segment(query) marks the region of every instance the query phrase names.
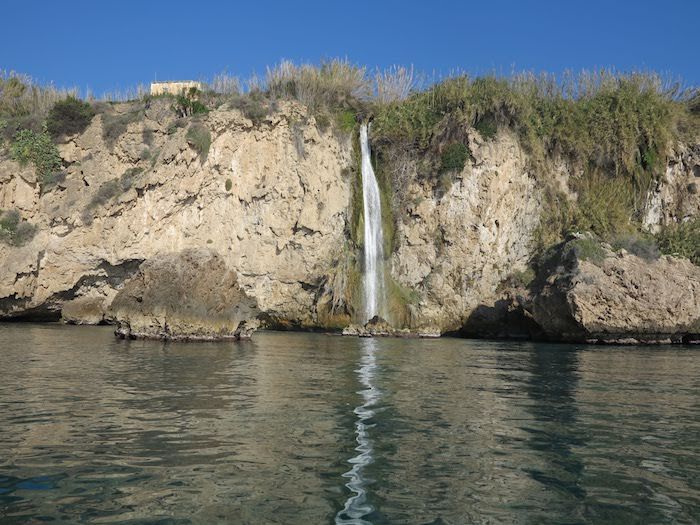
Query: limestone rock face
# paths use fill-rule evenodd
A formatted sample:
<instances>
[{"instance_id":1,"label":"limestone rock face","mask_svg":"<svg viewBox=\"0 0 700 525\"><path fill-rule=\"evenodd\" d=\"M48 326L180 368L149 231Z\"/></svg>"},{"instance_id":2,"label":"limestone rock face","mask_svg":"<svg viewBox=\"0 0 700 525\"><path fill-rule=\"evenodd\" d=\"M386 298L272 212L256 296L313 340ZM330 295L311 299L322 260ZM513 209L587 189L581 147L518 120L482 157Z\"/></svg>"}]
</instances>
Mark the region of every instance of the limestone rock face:
<instances>
[{"instance_id":1,"label":"limestone rock face","mask_svg":"<svg viewBox=\"0 0 700 525\"><path fill-rule=\"evenodd\" d=\"M156 99L143 117L128 124L124 133L108 141L110 117L109 112L126 111L120 104L95 117L85 132L58 146L66 167L65 179L42 196L32 170L0 156L0 209L18 209L23 218L36 225L39 231L31 242L19 248L0 244L0 318L38 315L58 318L65 303L77 299L100 303L98 310L106 310L125 280L134 274L140 263L160 254L205 247L215 249L246 291L272 319L284 319L301 326L316 324L314 305L317 285L337 262L344 244L352 178L352 147L349 136L339 138L331 129L321 133L303 108L291 103L281 103L278 111L256 126L236 110L216 109L197 122L176 120L171 111ZM211 145L205 160L187 141L187 127L196 124L211 132ZM102 319L95 309L69 308L65 320L80 322L75 313L86 312L85 323Z\"/></svg>"},{"instance_id":2,"label":"limestone rock face","mask_svg":"<svg viewBox=\"0 0 700 525\"><path fill-rule=\"evenodd\" d=\"M663 255L658 260L648 261L623 250L615 253L603 244L598 257L583 258L573 240L564 244L548 262L534 287L531 308L532 317L549 339L567 341L617 344L700 342L700 268L685 260Z\"/></svg>"},{"instance_id":3,"label":"limestone rock face","mask_svg":"<svg viewBox=\"0 0 700 525\"><path fill-rule=\"evenodd\" d=\"M539 222L541 192L527 164L527 158L514 136L502 132L495 140L484 142L475 131L470 137L470 147L475 161L459 173L452 174L451 186L438 192L430 182L412 183L409 188L409 201L414 203L399 223L399 245L392 259L392 273L401 286L417 292L418 299L411 307L412 325L436 325L444 332L458 329L472 310L493 294L501 281L515 270L524 269L531 254L531 237Z\"/></svg>"},{"instance_id":4,"label":"limestone rock face","mask_svg":"<svg viewBox=\"0 0 700 525\"><path fill-rule=\"evenodd\" d=\"M678 144L675 151L667 164L664 175L655 185L649 193L643 223L647 230L656 233L660 230L662 226L684 221L700 215L700 144Z\"/></svg>"},{"instance_id":5,"label":"limestone rock face","mask_svg":"<svg viewBox=\"0 0 700 525\"><path fill-rule=\"evenodd\" d=\"M235 273L226 267L223 258L210 249L189 249L178 253L158 255L144 262L135 276L126 282L111 304L111 313L118 325L116 332L120 337L189 340L234 339L249 338L260 322L255 318L259 313L255 300L247 296L240 286Z\"/></svg>"}]
</instances>

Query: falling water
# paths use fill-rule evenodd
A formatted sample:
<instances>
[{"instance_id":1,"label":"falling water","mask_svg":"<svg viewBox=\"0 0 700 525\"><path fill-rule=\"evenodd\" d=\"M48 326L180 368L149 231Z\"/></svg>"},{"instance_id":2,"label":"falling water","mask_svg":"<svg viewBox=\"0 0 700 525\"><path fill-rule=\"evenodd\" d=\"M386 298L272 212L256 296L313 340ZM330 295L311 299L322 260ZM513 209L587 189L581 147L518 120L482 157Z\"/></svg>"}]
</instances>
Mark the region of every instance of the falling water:
<instances>
[{"instance_id":1,"label":"falling water","mask_svg":"<svg viewBox=\"0 0 700 525\"><path fill-rule=\"evenodd\" d=\"M380 192L376 177L371 162L369 142L368 143L369 124L363 123L360 128L360 139L362 160L361 169L363 188L364 225L364 322L377 315L386 319L385 304L385 289L384 278L382 218Z\"/></svg>"},{"instance_id":2,"label":"falling water","mask_svg":"<svg viewBox=\"0 0 700 525\"><path fill-rule=\"evenodd\" d=\"M342 476L350 479L345 486L352 491L353 495L347 499L343 509L337 515L335 521L337 525L364 525L372 523L364 519L375 510L367 498L367 487L370 482L365 473L365 468L374 462L374 447L368 431L375 425L371 421L375 415L377 406L381 398L381 392L375 384L377 372L376 351L376 341L371 339L365 339L363 344L364 350L360 363L360 368L356 370L358 378L364 389L358 392L361 396L363 404L354 409L356 417L355 430L358 454L348 461L353 467Z\"/></svg>"}]
</instances>

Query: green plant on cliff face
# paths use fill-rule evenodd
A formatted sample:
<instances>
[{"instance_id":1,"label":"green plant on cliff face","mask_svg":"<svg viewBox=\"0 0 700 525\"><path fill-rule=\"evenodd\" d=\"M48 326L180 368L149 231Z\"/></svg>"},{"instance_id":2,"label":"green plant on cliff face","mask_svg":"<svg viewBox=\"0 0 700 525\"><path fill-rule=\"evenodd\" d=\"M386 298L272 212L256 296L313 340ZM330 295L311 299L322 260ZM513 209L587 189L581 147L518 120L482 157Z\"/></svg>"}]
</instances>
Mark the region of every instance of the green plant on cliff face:
<instances>
[{"instance_id":1,"label":"green plant on cliff face","mask_svg":"<svg viewBox=\"0 0 700 525\"><path fill-rule=\"evenodd\" d=\"M211 134L208 129L201 125L194 125L187 130L186 138L188 143L199 155L202 162L206 160L211 143Z\"/></svg>"},{"instance_id":2,"label":"green plant on cliff face","mask_svg":"<svg viewBox=\"0 0 700 525\"><path fill-rule=\"evenodd\" d=\"M574 250L576 255L579 259L584 261L589 260L596 264L601 262L605 256L605 252L598 239L590 238L582 238L571 241L569 244L570 249Z\"/></svg>"},{"instance_id":3,"label":"green plant on cliff face","mask_svg":"<svg viewBox=\"0 0 700 525\"><path fill-rule=\"evenodd\" d=\"M13 246L22 246L29 242L34 236L36 232L36 227L23 219L17 210L12 210L6 211L0 210L0 242Z\"/></svg>"},{"instance_id":4,"label":"green plant on cliff face","mask_svg":"<svg viewBox=\"0 0 700 525\"><path fill-rule=\"evenodd\" d=\"M658 235L657 238L660 250L665 254L680 256L687 258L700 267L700 218L696 218L690 221L665 227Z\"/></svg>"},{"instance_id":5,"label":"green plant on cliff face","mask_svg":"<svg viewBox=\"0 0 700 525\"><path fill-rule=\"evenodd\" d=\"M660 257L661 253L655 239L651 235L635 232L615 236L610 243L614 250L618 250L623 249L630 253L642 258L648 262L656 260Z\"/></svg>"},{"instance_id":6,"label":"green plant on cliff face","mask_svg":"<svg viewBox=\"0 0 700 525\"><path fill-rule=\"evenodd\" d=\"M62 160L60 155L48 132L36 133L30 130L21 130L15 136L10 148L10 155L12 159L17 161L22 165L29 163L33 164L36 169L37 179L43 189L54 181L56 174L61 168L62 164Z\"/></svg>"},{"instance_id":7,"label":"green plant on cliff face","mask_svg":"<svg viewBox=\"0 0 700 525\"><path fill-rule=\"evenodd\" d=\"M356 112L351 109L347 109L340 111L335 114L335 121L338 128L342 131L346 133L351 133L355 128L357 121Z\"/></svg>"},{"instance_id":8,"label":"green plant on cliff face","mask_svg":"<svg viewBox=\"0 0 700 525\"><path fill-rule=\"evenodd\" d=\"M90 123L95 114L95 112L91 105L72 96L68 96L66 99L56 102L50 112L47 118L47 131L55 138L62 136L72 135L83 132Z\"/></svg>"},{"instance_id":9,"label":"green plant on cliff face","mask_svg":"<svg viewBox=\"0 0 700 525\"><path fill-rule=\"evenodd\" d=\"M175 101L174 108L179 117L185 117L208 112L207 108L201 101L202 92L195 87L192 87L177 96Z\"/></svg>"},{"instance_id":10,"label":"green plant on cliff face","mask_svg":"<svg viewBox=\"0 0 700 525\"><path fill-rule=\"evenodd\" d=\"M240 110L246 118L250 119L256 126L261 124L266 118L269 115L276 110L275 104L261 92L256 91L248 94L235 94L228 97L228 103L230 107Z\"/></svg>"},{"instance_id":11,"label":"green plant on cliff face","mask_svg":"<svg viewBox=\"0 0 700 525\"><path fill-rule=\"evenodd\" d=\"M451 171L460 172L464 169L466 162L471 156L469 149L465 144L457 142L448 145L443 151L441 158L441 172Z\"/></svg>"}]
</instances>

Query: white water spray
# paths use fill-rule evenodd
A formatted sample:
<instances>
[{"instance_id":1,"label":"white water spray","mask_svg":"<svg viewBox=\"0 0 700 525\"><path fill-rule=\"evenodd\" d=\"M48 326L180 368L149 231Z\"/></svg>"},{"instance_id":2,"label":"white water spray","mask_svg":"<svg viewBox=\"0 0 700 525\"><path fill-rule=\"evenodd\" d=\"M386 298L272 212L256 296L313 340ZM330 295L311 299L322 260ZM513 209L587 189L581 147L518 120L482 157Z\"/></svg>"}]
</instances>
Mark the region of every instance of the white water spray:
<instances>
[{"instance_id":1,"label":"white water spray","mask_svg":"<svg viewBox=\"0 0 700 525\"><path fill-rule=\"evenodd\" d=\"M384 273L383 239L381 201L379 188L371 162L369 142L368 143L369 124L363 123L360 128L360 140L362 161L361 166L363 189L364 229L364 323L376 315L387 319L385 310L386 300Z\"/></svg>"}]
</instances>

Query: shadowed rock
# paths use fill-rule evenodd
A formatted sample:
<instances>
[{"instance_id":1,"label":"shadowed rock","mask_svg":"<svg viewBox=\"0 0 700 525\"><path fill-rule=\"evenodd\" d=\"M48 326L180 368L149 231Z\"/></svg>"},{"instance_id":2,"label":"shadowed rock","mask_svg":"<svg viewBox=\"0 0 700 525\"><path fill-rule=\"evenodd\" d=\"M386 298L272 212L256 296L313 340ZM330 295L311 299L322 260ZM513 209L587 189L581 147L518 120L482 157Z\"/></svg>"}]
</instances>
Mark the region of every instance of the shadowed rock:
<instances>
[{"instance_id":1,"label":"shadowed rock","mask_svg":"<svg viewBox=\"0 0 700 525\"><path fill-rule=\"evenodd\" d=\"M123 338L150 338L172 340L193 340L242 339L249 338L258 325L257 316L259 312L255 300L247 296L239 285L235 273L226 267L221 257L212 250L204 249L199 250L191 249L182 252L157 256L144 262L135 276L125 284L112 303L111 312L118 325L116 335Z\"/></svg>"}]
</instances>

